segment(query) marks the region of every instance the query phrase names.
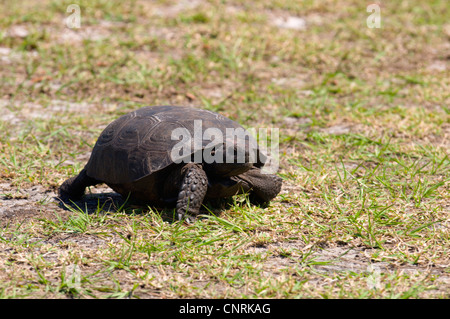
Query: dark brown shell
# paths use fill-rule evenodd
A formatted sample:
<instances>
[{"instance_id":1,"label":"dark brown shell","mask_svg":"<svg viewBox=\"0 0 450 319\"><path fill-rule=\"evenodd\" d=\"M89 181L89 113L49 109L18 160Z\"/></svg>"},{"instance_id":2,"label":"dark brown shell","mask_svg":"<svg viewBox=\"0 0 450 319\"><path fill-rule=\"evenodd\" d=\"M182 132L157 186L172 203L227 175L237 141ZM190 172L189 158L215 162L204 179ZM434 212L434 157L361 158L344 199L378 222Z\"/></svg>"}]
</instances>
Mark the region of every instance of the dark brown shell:
<instances>
[{"instance_id":1,"label":"dark brown shell","mask_svg":"<svg viewBox=\"0 0 450 319\"><path fill-rule=\"evenodd\" d=\"M86 166L87 174L91 177L108 184L129 184L160 171L173 163L170 155L173 147L180 141L171 139L172 129L184 127L194 136L194 120L202 120L203 131L211 126L220 129L225 136L226 128L243 128L239 124L219 114L206 110L187 107L165 106L148 106L122 116L108 125L101 134L93 149L90 159ZM203 147L207 145L209 141L203 141Z\"/></svg>"}]
</instances>

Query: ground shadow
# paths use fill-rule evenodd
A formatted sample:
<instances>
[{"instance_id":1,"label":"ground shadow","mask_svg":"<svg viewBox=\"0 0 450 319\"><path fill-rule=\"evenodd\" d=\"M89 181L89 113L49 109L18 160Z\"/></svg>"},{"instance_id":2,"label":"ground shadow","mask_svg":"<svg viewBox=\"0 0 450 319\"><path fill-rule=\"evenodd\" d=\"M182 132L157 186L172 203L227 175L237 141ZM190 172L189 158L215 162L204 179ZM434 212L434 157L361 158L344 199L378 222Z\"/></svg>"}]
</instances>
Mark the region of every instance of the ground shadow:
<instances>
[{"instance_id":1,"label":"ground shadow","mask_svg":"<svg viewBox=\"0 0 450 319\"><path fill-rule=\"evenodd\" d=\"M62 199L58 197L53 198L57 201L60 208L67 211L82 211L88 214L95 214L100 212L109 213L123 212L127 214L147 214L151 212L158 213L164 221L174 222L173 209L165 207L156 207L152 206L147 203L128 198L125 198L119 194L114 192L107 192L103 193L86 194L79 200L74 201L67 199Z\"/></svg>"},{"instance_id":2,"label":"ground shadow","mask_svg":"<svg viewBox=\"0 0 450 319\"><path fill-rule=\"evenodd\" d=\"M100 212L114 213L119 211L128 214L147 214L151 212L160 215L163 221L172 223L178 221L176 217L175 208L170 206L164 207L156 206L152 205L147 202L130 198L126 198L119 194L114 192L107 192L103 193L85 194L82 199L74 201L70 200L64 200L58 197L54 197L55 200L60 208L67 211L82 211L90 214L94 214ZM234 204L232 198L219 198L221 199L206 200L200 211L200 215L208 215L212 213L216 216L220 216L222 212ZM203 219L203 217L199 216L198 219Z\"/></svg>"}]
</instances>

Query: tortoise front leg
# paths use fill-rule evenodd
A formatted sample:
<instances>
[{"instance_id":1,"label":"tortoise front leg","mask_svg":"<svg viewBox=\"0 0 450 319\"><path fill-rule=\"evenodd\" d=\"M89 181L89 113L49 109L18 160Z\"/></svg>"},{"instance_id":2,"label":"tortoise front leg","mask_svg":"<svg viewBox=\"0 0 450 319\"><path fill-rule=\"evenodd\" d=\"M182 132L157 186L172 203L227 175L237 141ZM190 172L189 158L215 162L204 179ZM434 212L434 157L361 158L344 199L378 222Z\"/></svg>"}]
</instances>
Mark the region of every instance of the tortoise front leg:
<instances>
[{"instance_id":1,"label":"tortoise front leg","mask_svg":"<svg viewBox=\"0 0 450 319\"><path fill-rule=\"evenodd\" d=\"M182 180L176 207L176 211L178 219L181 220L185 217L185 214L195 218L199 213L200 208L207 191L208 185L208 177L200 164L192 163L188 163L182 168L181 173Z\"/></svg>"}]
</instances>

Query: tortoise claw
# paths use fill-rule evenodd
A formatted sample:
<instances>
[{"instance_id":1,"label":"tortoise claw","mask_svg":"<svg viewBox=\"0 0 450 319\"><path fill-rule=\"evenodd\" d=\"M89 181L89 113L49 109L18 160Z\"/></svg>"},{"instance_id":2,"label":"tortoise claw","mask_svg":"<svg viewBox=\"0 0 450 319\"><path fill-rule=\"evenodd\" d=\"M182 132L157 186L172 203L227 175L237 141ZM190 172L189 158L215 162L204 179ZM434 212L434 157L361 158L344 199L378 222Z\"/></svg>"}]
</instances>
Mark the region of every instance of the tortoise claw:
<instances>
[{"instance_id":1,"label":"tortoise claw","mask_svg":"<svg viewBox=\"0 0 450 319\"><path fill-rule=\"evenodd\" d=\"M178 213L177 216L178 214L178 219L179 221L183 221L187 223L188 224L192 224L194 223L196 219L195 216L188 215L186 214L182 214Z\"/></svg>"}]
</instances>

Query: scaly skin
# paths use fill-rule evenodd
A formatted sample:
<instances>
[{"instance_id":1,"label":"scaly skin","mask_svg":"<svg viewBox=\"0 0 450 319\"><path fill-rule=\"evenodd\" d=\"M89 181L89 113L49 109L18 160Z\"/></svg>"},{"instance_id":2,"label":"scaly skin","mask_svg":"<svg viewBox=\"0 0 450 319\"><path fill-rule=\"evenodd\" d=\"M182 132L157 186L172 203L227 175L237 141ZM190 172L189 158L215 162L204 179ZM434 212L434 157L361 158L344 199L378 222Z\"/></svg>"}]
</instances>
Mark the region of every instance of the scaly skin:
<instances>
[{"instance_id":1,"label":"scaly skin","mask_svg":"<svg viewBox=\"0 0 450 319\"><path fill-rule=\"evenodd\" d=\"M182 170L182 181L176 207L177 216L180 221L187 215L190 217L195 218L199 213L200 208L207 191L208 185L208 178L201 164L189 163L184 166Z\"/></svg>"}]
</instances>

